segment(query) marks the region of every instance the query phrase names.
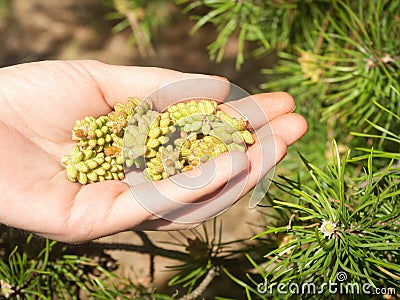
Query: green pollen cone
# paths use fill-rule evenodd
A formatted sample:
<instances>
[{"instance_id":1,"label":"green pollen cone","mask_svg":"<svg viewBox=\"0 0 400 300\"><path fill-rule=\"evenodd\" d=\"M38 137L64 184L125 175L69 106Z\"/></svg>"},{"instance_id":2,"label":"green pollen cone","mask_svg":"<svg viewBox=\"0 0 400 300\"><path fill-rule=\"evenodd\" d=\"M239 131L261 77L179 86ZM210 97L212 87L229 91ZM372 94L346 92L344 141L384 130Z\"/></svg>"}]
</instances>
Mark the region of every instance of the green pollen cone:
<instances>
[{"instance_id":1,"label":"green pollen cone","mask_svg":"<svg viewBox=\"0 0 400 300\"><path fill-rule=\"evenodd\" d=\"M143 175L146 180L160 180L191 169L226 151L246 151L245 145L254 143L253 135L247 130L247 118L233 118L222 111L218 110L218 103L213 100L190 101L172 105L164 112L160 113L152 109L152 101L148 99L141 101L135 98L129 98L127 102L116 104L113 111L107 115L96 118L89 116L77 121L72 130L72 140L77 143L69 155L64 155L60 162L65 166L68 180L82 184L94 183L106 180L121 180L125 178L124 168L143 168Z\"/></svg>"}]
</instances>

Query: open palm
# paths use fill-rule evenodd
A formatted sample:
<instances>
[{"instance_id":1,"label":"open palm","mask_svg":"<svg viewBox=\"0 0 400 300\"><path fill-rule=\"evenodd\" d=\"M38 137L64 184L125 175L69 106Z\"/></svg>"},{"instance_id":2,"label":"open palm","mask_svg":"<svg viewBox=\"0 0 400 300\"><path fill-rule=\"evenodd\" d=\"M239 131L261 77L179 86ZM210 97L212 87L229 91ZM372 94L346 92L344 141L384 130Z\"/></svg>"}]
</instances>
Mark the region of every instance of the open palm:
<instances>
[{"instance_id":1,"label":"open palm","mask_svg":"<svg viewBox=\"0 0 400 300\"><path fill-rule=\"evenodd\" d=\"M306 122L301 116L291 113L295 103L287 93L258 94L253 97L268 117L265 121L255 115L251 121L261 134L256 146L249 148L249 156L239 153L233 154L236 162L233 166L229 154L222 155L215 160L214 180L205 187L188 193L166 180L155 183L140 183L130 188L125 182L107 181L83 186L69 182L60 161L62 155L70 152L72 147L71 130L76 120L88 115L97 116L107 114L117 102L124 102L130 95L142 99L167 83L188 78L205 77L204 75L187 74L165 69L106 65L95 61L52 61L19 65L0 69L0 208L0 223L5 224L59 240L75 242L87 240L130 229L179 229L192 226L198 222L179 224L156 216L179 211L181 203L195 202L208 197L225 185L230 178L246 178L245 186L240 193L240 197L253 188L257 181L285 155L287 146L302 136L307 130ZM140 197L158 197L154 191L165 190L165 196L175 200L173 204L160 205L159 211L150 211L141 205ZM215 99L224 99L229 91L224 80L220 79L221 85L210 87ZM199 208L199 213L209 218L229 204L221 201L216 207ZM261 151L272 144L274 148L272 159L259 163ZM242 113L251 108L244 99L232 104ZM167 97L156 101L160 107L169 105ZM273 134L262 129L267 125L272 128ZM235 113L229 106L221 106L226 110Z\"/></svg>"}]
</instances>

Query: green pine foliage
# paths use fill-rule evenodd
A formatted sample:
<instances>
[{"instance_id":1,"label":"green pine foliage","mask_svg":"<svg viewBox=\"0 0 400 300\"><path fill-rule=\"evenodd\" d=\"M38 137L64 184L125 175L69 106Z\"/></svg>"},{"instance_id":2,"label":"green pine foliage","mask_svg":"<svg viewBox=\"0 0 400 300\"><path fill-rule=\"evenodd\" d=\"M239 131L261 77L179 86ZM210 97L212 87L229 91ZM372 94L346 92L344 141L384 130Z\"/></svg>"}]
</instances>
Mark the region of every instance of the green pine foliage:
<instances>
[{"instance_id":1,"label":"green pine foliage","mask_svg":"<svg viewBox=\"0 0 400 300\"><path fill-rule=\"evenodd\" d=\"M373 102L377 101L391 111L399 114L400 104L398 92L400 76L399 51L400 44L399 1L356 1L350 2L332 1L332 7L327 11L323 22L315 22L313 33L314 39L309 39L309 44L297 45L292 52L278 52L280 62L275 68L263 71L271 80L262 86L267 90L285 89L293 94L300 104L306 107L302 112L307 113L312 107L319 110L320 116L323 120L335 120L332 126L336 137L343 140L350 130L357 130L365 133L375 131L365 120L371 118L373 123L382 120L384 129L393 128L394 124L390 116L385 115Z\"/></svg>"},{"instance_id":2,"label":"green pine foliage","mask_svg":"<svg viewBox=\"0 0 400 300\"><path fill-rule=\"evenodd\" d=\"M192 1L185 0L177 2L181 4L187 4L184 11L192 14L192 18L197 21L191 32L195 32L207 23L213 24L217 30L219 34L216 40L208 46L210 58L220 62L223 58L224 50L229 39L234 36L238 36L238 49L236 65L238 69L244 63L246 42L252 42L256 43L256 47L255 54L260 55L266 54L270 51L280 49L290 49L295 45L304 43L311 39L310 32L313 27L313 20L323 20L324 13L330 6L330 1L232 1L228 0L214 1ZM203 10L201 15L198 15L199 8L206 9L206 14Z\"/></svg>"},{"instance_id":3,"label":"green pine foliage","mask_svg":"<svg viewBox=\"0 0 400 300\"><path fill-rule=\"evenodd\" d=\"M290 196L288 199L273 199L274 209L284 211L286 222L279 221L276 226L268 225L266 231L256 235L255 239L270 235L284 234L282 241L278 247L265 254L266 261L262 268L258 267L259 275L268 280L270 286L275 286L279 283L313 283L317 286L337 281L338 276L346 274L346 284L357 284L370 283L373 287L399 289L400 269L400 175L399 168L393 165L393 159L384 170L373 172L373 153L368 154L365 170L355 177L350 177L347 169L349 151L341 158L336 146L334 146L334 163L321 170L302 157L304 163L308 170L312 183L304 183L285 178L284 182L276 182L276 186ZM327 289L325 297L330 294Z\"/></svg>"},{"instance_id":4,"label":"green pine foliage","mask_svg":"<svg viewBox=\"0 0 400 300\"><path fill-rule=\"evenodd\" d=\"M258 56L266 54L272 50L276 51L280 62L274 68L261 70L267 75L267 82L261 86L265 90L286 90L294 96L300 107L300 111L307 115L314 110L318 110L317 120L335 119L335 136L341 140L346 138L350 130L369 132L372 128L364 121L372 116L375 123L382 117L382 113L371 101L376 100L390 110L398 113L400 109L399 95L394 92L399 89L400 75L399 53L400 41L400 24L399 19L400 3L395 1L236 1L179 1L187 4L185 11L191 13L196 22L192 30L194 32L209 22L213 24L219 33L218 37L208 48L211 60L222 61L227 41L236 36L238 50L236 64L238 68L245 60L245 54ZM385 118L384 128L388 129L394 126L390 118ZM251 44L255 51L246 51L246 46ZM199 16L196 11L203 12Z\"/></svg>"},{"instance_id":5,"label":"green pine foliage","mask_svg":"<svg viewBox=\"0 0 400 300\"><path fill-rule=\"evenodd\" d=\"M46 239L40 239L29 233L24 239L24 235L11 229L0 226L0 299L16 299L25 300L44 299L48 300L59 299L71 300L76 299L119 299L123 300L138 299L171 299L158 293L157 295L146 287L134 283L128 279L119 277L114 274L115 264L110 258L103 255L95 256L88 252L84 254L70 250L71 246Z\"/></svg>"}]
</instances>

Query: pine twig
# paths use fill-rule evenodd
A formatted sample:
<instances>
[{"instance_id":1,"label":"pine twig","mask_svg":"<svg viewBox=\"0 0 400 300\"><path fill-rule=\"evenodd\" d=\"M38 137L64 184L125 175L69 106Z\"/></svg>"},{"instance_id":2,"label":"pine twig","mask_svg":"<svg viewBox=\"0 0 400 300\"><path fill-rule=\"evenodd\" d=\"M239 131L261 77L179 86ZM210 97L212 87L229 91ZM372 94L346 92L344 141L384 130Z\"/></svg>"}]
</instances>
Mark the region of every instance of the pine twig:
<instances>
[{"instance_id":1,"label":"pine twig","mask_svg":"<svg viewBox=\"0 0 400 300\"><path fill-rule=\"evenodd\" d=\"M154 57L155 55L155 51L151 42L147 39L143 30L140 26L138 19L135 13L131 11L126 14L126 17L133 32L137 40L137 44L139 52L142 57Z\"/></svg>"},{"instance_id":2,"label":"pine twig","mask_svg":"<svg viewBox=\"0 0 400 300\"><path fill-rule=\"evenodd\" d=\"M194 289L191 293L180 298L179 300L194 300L201 296L202 294L210 284L213 280L215 277L219 275L218 268L217 266L213 266L208 272L204 279L203 280L196 289Z\"/></svg>"},{"instance_id":3,"label":"pine twig","mask_svg":"<svg viewBox=\"0 0 400 300\"><path fill-rule=\"evenodd\" d=\"M140 21L137 15L137 11L130 8L129 1L123 0L114 0L113 2L114 6L119 13L125 17L128 22L131 29L136 39L136 43L140 54L143 57L152 57L155 55L155 51L151 42L147 37L146 34L140 25Z\"/></svg>"}]
</instances>

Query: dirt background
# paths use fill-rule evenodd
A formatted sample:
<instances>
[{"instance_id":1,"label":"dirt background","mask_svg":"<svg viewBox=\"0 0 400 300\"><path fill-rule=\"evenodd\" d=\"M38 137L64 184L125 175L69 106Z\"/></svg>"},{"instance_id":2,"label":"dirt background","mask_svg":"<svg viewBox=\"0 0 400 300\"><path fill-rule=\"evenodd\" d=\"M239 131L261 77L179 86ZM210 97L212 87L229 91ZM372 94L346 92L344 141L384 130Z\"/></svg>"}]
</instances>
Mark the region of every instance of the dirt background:
<instances>
[{"instance_id":1,"label":"dirt background","mask_svg":"<svg viewBox=\"0 0 400 300\"><path fill-rule=\"evenodd\" d=\"M259 74L260 66L271 66L271 60L248 59L240 71L235 70L235 57L237 50L237 41L234 37L229 43L222 64L210 61L206 48L217 36L212 27L206 27L192 36L189 32L194 23L179 12L175 13L169 25L160 31L153 43L156 55L150 58L141 57L138 52L128 41L131 32L127 30L117 34L112 34L112 27L115 23L106 20L105 16L111 10L98 0L0 0L0 67L26 62L51 59L95 59L111 64L153 66L164 67L186 72L213 74L227 77L232 82L249 91L256 90L258 85L265 79ZM121 251L110 251L110 255L116 259L119 265L118 273L130 278L134 281L146 285L153 281L158 290L167 291L166 280L173 274L165 268L169 265L176 265L176 261L159 257L155 258L155 277L151 278L149 271L150 255ZM246 223L250 222L263 225L260 214L247 208L248 203L247 199L243 199L219 218L223 223L223 241L248 238L254 233L253 228ZM141 244L139 237L133 233L127 232L101 239L100 242L115 243L128 243ZM171 235L163 232L149 232L149 237L154 241L172 241ZM161 244L168 249L171 245ZM223 285L221 290L229 288ZM171 293L175 288L168 288Z\"/></svg>"}]
</instances>

